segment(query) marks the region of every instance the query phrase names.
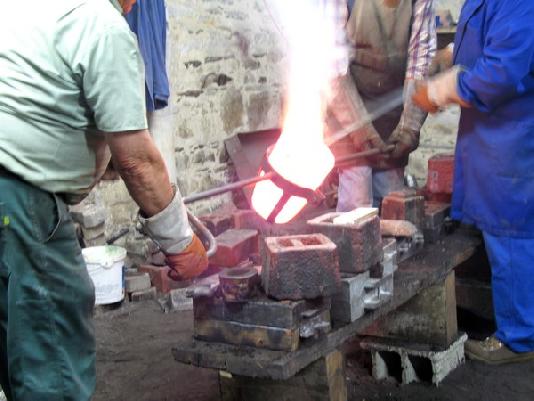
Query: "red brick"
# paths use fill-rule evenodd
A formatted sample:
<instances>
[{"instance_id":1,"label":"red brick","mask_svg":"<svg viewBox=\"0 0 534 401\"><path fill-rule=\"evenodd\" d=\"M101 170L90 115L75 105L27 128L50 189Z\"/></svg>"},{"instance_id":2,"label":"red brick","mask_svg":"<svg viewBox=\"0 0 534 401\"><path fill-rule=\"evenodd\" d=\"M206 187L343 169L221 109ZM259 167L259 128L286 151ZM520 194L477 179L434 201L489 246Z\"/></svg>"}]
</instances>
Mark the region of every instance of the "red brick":
<instances>
[{"instance_id":1,"label":"red brick","mask_svg":"<svg viewBox=\"0 0 534 401\"><path fill-rule=\"evenodd\" d=\"M454 164L454 155L450 154L440 154L432 157L428 160L428 167L427 188L430 193L435 194L452 194L453 186Z\"/></svg>"},{"instance_id":2,"label":"red brick","mask_svg":"<svg viewBox=\"0 0 534 401\"><path fill-rule=\"evenodd\" d=\"M168 273L171 269L167 266L141 265L138 270L140 272L144 272L149 273L152 285L160 292L166 294L170 292L171 290L183 287L185 285L181 282L178 282L173 280L168 277Z\"/></svg>"},{"instance_id":3,"label":"red brick","mask_svg":"<svg viewBox=\"0 0 534 401\"><path fill-rule=\"evenodd\" d=\"M381 206L381 219L386 220L404 220L412 222L417 228L422 229L424 224L424 197L417 195L415 191L406 189L408 190L393 192L384 197Z\"/></svg>"},{"instance_id":4,"label":"red brick","mask_svg":"<svg viewBox=\"0 0 534 401\"><path fill-rule=\"evenodd\" d=\"M340 284L339 262L336 245L332 241L322 234L313 234L309 235L302 235L278 237L266 237L261 248L263 264L261 276L263 288L268 295L279 300L291 300L312 299L324 296L330 296L336 293Z\"/></svg>"},{"instance_id":5,"label":"red brick","mask_svg":"<svg viewBox=\"0 0 534 401\"><path fill-rule=\"evenodd\" d=\"M209 260L212 265L223 267L233 267L237 265L242 261L248 258L250 255L258 252L258 230L238 229L231 229L226 231L217 237L217 253Z\"/></svg>"},{"instance_id":6,"label":"red brick","mask_svg":"<svg viewBox=\"0 0 534 401\"><path fill-rule=\"evenodd\" d=\"M429 202L446 204L450 204L452 201L452 194L442 193L431 193L427 191L425 195L425 199Z\"/></svg>"}]
</instances>

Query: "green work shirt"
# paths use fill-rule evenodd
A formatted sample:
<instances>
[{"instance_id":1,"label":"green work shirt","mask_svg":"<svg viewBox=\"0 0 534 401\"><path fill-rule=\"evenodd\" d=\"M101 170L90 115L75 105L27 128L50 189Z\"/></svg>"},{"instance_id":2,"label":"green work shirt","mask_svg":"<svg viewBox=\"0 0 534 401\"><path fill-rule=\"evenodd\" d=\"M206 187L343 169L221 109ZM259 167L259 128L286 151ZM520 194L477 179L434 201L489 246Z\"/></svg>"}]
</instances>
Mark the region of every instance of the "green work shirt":
<instances>
[{"instance_id":1,"label":"green work shirt","mask_svg":"<svg viewBox=\"0 0 534 401\"><path fill-rule=\"evenodd\" d=\"M109 161L109 154L102 132L116 132L143 129L147 128L144 89L144 69L136 39L121 14L121 9L117 0L56 0L32 2L11 1L4 5L0 14L0 166L38 187L51 192L79 196L85 195L100 177Z\"/></svg>"}]
</instances>

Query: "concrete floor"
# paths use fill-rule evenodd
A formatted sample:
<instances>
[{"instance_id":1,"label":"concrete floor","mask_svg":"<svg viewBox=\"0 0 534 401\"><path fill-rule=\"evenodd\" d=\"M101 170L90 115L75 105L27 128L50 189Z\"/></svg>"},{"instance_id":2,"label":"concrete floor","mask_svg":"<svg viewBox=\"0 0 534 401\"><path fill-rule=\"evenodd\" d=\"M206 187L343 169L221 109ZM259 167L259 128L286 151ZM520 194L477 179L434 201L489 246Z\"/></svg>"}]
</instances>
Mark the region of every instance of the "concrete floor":
<instances>
[{"instance_id":1,"label":"concrete floor","mask_svg":"<svg viewBox=\"0 0 534 401\"><path fill-rule=\"evenodd\" d=\"M97 368L97 388L94 401L219 401L218 381L215 372L182 365L172 359L170 350L176 339L192 335L192 312L162 314L157 303L148 303L128 305L115 311L99 312L96 317L96 327L98 343ZM370 376L365 361L360 358L349 358L347 373L349 380L349 400L355 401L534 401L534 362L498 367L491 367L470 361L456 370L437 388L424 384L400 385L386 382L376 383Z\"/></svg>"}]
</instances>

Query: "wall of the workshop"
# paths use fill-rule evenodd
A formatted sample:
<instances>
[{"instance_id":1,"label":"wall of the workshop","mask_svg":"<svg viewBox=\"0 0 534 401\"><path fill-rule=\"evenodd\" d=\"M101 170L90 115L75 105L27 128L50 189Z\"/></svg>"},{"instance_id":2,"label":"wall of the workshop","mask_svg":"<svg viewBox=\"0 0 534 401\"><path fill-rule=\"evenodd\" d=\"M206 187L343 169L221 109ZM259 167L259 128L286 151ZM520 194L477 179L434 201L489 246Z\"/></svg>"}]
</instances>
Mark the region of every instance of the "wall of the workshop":
<instances>
[{"instance_id":1,"label":"wall of the workshop","mask_svg":"<svg viewBox=\"0 0 534 401\"><path fill-rule=\"evenodd\" d=\"M280 45L281 39L269 14L265 9L261 0L167 0L169 27L169 73L172 86L169 114L172 124L178 184L185 194L204 190L224 183L234 176L228 164L223 140L237 133L277 127L281 116L283 50ZM218 206L225 197L195 206L207 209Z\"/></svg>"}]
</instances>

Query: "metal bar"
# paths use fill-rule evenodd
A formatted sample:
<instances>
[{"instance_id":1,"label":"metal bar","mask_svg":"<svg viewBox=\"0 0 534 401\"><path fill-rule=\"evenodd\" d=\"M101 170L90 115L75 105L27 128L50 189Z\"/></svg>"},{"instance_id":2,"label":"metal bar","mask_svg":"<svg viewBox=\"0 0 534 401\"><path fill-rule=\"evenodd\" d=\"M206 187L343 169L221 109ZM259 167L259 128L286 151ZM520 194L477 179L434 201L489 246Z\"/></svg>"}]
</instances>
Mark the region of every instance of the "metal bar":
<instances>
[{"instance_id":1,"label":"metal bar","mask_svg":"<svg viewBox=\"0 0 534 401\"><path fill-rule=\"evenodd\" d=\"M268 180L274 177L277 174L274 172L270 172L260 176L255 177L248 179L242 180L202 192L197 193L183 198L185 204L191 203L207 198L219 195L254 184L261 181Z\"/></svg>"},{"instance_id":2,"label":"metal bar","mask_svg":"<svg viewBox=\"0 0 534 401\"><path fill-rule=\"evenodd\" d=\"M211 197L216 196L254 184L261 181L272 179L277 173L273 171L265 174L263 176L259 176L248 179L238 181L225 185L202 192L197 193L186 197L182 200L187 204ZM384 153L388 153L394 149L394 145L389 145L383 153L380 149L372 149L356 153L337 159L335 165L338 167L348 165L353 161L360 158L378 155Z\"/></svg>"},{"instance_id":3,"label":"metal bar","mask_svg":"<svg viewBox=\"0 0 534 401\"><path fill-rule=\"evenodd\" d=\"M380 105L374 109L366 118L338 131L332 135L325 139L325 143L329 146L347 136L351 133L357 131L400 106L404 103L403 93L402 88L391 92L374 102L373 103Z\"/></svg>"}]
</instances>

